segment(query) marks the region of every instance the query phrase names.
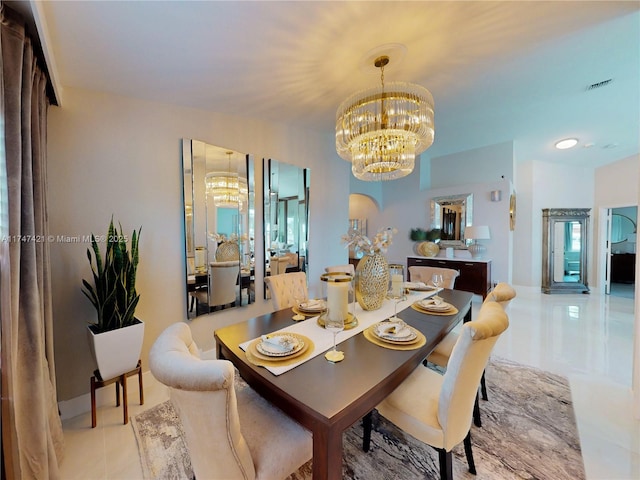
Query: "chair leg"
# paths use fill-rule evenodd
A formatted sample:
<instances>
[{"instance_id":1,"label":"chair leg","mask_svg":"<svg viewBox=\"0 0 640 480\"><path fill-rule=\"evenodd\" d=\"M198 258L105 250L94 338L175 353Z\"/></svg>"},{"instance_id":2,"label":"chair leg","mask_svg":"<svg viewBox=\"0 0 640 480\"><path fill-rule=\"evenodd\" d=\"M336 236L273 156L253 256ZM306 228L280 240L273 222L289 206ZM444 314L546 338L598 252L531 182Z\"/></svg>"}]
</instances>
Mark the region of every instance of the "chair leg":
<instances>
[{"instance_id":1,"label":"chair leg","mask_svg":"<svg viewBox=\"0 0 640 480\"><path fill-rule=\"evenodd\" d=\"M440 474L440 480L453 480L453 466L452 468L453 460L451 451L447 451L443 449L437 449L439 454Z\"/></svg>"},{"instance_id":2,"label":"chair leg","mask_svg":"<svg viewBox=\"0 0 640 480\"><path fill-rule=\"evenodd\" d=\"M370 443L372 427L372 412L368 412L362 419L363 427L363 451L368 452L370 448Z\"/></svg>"},{"instance_id":3,"label":"chair leg","mask_svg":"<svg viewBox=\"0 0 640 480\"><path fill-rule=\"evenodd\" d=\"M474 404L473 412L473 416L474 424L478 427L482 427L481 417L480 416L479 399L479 395L477 392Z\"/></svg>"},{"instance_id":4,"label":"chair leg","mask_svg":"<svg viewBox=\"0 0 640 480\"><path fill-rule=\"evenodd\" d=\"M481 379L481 386L482 396L483 400L487 401L488 399L486 386L485 377L485 372L484 370Z\"/></svg>"},{"instance_id":5,"label":"chair leg","mask_svg":"<svg viewBox=\"0 0 640 480\"><path fill-rule=\"evenodd\" d=\"M475 475L476 473L475 463L474 463L471 440L470 430L464 440L464 445L465 453L467 460L469 468L469 472Z\"/></svg>"}]
</instances>

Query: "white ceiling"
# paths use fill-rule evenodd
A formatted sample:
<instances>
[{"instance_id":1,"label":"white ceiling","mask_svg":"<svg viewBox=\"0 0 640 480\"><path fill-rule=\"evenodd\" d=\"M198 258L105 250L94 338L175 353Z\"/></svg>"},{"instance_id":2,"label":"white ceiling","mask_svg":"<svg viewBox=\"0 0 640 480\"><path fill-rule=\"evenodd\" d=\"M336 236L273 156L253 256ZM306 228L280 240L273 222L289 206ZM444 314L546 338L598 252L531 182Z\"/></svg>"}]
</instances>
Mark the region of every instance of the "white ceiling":
<instances>
[{"instance_id":1,"label":"white ceiling","mask_svg":"<svg viewBox=\"0 0 640 480\"><path fill-rule=\"evenodd\" d=\"M400 2L152 1L50 1L31 4L64 106L64 87L74 87L291 124L333 134L336 107L352 92L380 83L379 73L364 60L372 49L391 42L406 46L406 56L385 68L385 81L408 81L426 86L434 96L436 108L436 139L428 154L436 156L512 140L518 160L541 160L595 166L639 153L640 111L640 3L635 1L610 1ZM580 138L580 146L568 151L556 151L552 143L570 135ZM587 86L612 78L608 86L588 91Z\"/></svg>"}]
</instances>

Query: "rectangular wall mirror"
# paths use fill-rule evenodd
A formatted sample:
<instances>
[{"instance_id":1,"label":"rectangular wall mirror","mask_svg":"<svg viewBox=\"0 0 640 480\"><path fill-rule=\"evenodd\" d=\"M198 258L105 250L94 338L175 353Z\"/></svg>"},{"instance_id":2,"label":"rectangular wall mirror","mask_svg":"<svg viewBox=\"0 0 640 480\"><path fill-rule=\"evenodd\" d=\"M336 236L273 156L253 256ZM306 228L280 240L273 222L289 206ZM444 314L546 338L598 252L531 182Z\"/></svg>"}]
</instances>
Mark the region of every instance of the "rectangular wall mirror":
<instances>
[{"instance_id":1,"label":"rectangular wall mirror","mask_svg":"<svg viewBox=\"0 0 640 480\"><path fill-rule=\"evenodd\" d=\"M441 230L440 246L443 247L465 248L465 244L464 235L465 227L472 225L473 199L473 194L461 194L459 195L436 197L432 198L430 203L431 217L431 229L437 228Z\"/></svg>"},{"instance_id":2,"label":"rectangular wall mirror","mask_svg":"<svg viewBox=\"0 0 640 480\"><path fill-rule=\"evenodd\" d=\"M221 309L247 304L252 301L254 278L254 206L253 161L249 155L191 139L183 139L183 157L185 250L187 302L187 318Z\"/></svg>"},{"instance_id":3,"label":"rectangular wall mirror","mask_svg":"<svg viewBox=\"0 0 640 480\"><path fill-rule=\"evenodd\" d=\"M264 159L264 222L265 276L295 271L307 271L308 259L308 234L310 170L270 159Z\"/></svg>"}]
</instances>

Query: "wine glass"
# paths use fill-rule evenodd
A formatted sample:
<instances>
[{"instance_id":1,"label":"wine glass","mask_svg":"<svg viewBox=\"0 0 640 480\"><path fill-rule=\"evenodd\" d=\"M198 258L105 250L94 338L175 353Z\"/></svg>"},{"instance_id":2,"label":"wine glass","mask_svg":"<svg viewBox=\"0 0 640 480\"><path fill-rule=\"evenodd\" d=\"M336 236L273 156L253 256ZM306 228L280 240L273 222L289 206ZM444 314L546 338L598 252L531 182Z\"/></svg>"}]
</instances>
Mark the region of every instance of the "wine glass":
<instances>
[{"instance_id":1,"label":"wine glass","mask_svg":"<svg viewBox=\"0 0 640 480\"><path fill-rule=\"evenodd\" d=\"M324 323L325 329L331 331L333 334L333 349L329 351L325 354L325 358L329 361L334 362L338 362L344 359L344 353L340 351L337 351L336 341L336 337L338 333L344 330L344 319L339 315L336 317L332 317L329 309L327 309L325 313L325 319Z\"/></svg>"},{"instance_id":2,"label":"wine glass","mask_svg":"<svg viewBox=\"0 0 640 480\"><path fill-rule=\"evenodd\" d=\"M443 286L444 282L442 274L433 274L432 277L432 284L437 288L439 288Z\"/></svg>"},{"instance_id":3,"label":"wine glass","mask_svg":"<svg viewBox=\"0 0 640 480\"><path fill-rule=\"evenodd\" d=\"M406 295L404 293L399 297L394 297L394 315L389 319L393 321L400 320L397 316L397 307L399 303L407 299Z\"/></svg>"},{"instance_id":4,"label":"wine glass","mask_svg":"<svg viewBox=\"0 0 640 480\"><path fill-rule=\"evenodd\" d=\"M301 291L295 291L294 294L294 299L295 305L297 310L292 318L295 321L300 321L306 318L302 313L301 308L300 310L301 305L307 301L307 296Z\"/></svg>"}]
</instances>

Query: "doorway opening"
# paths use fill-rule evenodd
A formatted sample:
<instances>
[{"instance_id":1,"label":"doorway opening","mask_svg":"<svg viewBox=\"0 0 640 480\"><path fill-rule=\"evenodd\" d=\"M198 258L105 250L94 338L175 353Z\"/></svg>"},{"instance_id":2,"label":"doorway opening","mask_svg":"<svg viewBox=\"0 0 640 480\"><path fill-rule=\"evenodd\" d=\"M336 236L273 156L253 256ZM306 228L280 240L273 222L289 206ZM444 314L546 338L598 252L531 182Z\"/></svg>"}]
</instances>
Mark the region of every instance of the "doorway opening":
<instances>
[{"instance_id":1,"label":"doorway opening","mask_svg":"<svg viewBox=\"0 0 640 480\"><path fill-rule=\"evenodd\" d=\"M613 296L629 298L634 298L635 293L636 251L638 211L638 206L628 206L608 209L608 241L609 249L608 253L607 284L607 293Z\"/></svg>"}]
</instances>

